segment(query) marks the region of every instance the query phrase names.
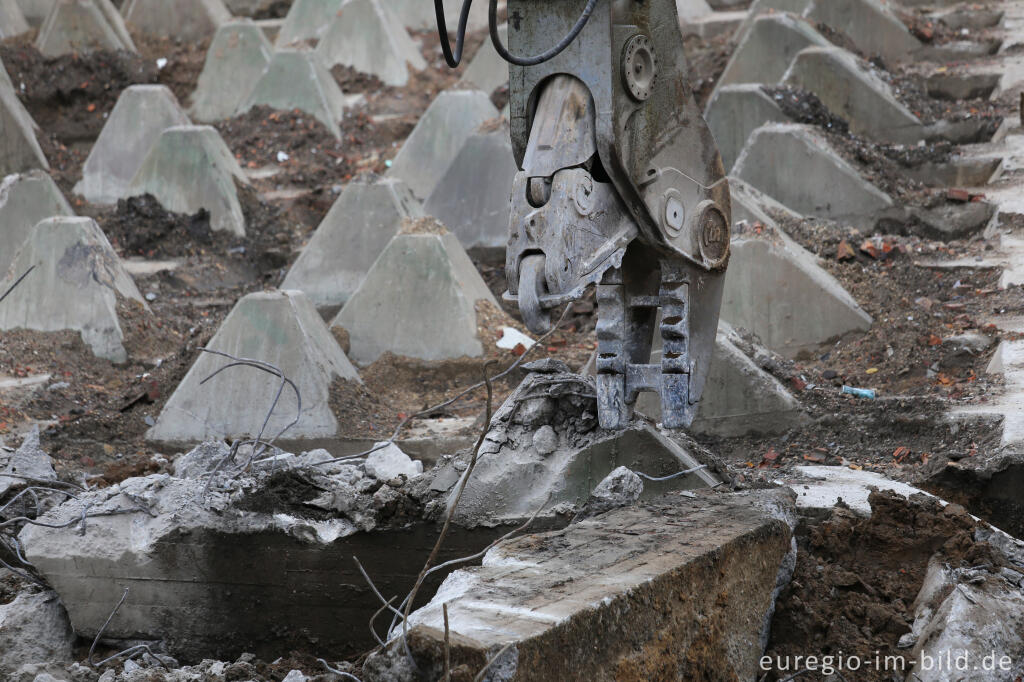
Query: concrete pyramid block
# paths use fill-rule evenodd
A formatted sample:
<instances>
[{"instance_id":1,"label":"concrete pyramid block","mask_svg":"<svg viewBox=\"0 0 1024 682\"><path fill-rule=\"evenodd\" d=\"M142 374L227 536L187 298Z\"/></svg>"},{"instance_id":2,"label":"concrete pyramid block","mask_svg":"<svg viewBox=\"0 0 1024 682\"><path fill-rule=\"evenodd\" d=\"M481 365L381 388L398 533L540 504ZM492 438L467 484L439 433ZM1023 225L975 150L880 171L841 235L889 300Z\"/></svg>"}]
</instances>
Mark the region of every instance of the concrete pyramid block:
<instances>
[{"instance_id":1,"label":"concrete pyramid block","mask_svg":"<svg viewBox=\"0 0 1024 682\"><path fill-rule=\"evenodd\" d=\"M16 0L0 0L0 38L7 38L23 34L30 30L30 26Z\"/></svg>"},{"instance_id":2,"label":"concrete pyramid block","mask_svg":"<svg viewBox=\"0 0 1024 682\"><path fill-rule=\"evenodd\" d=\"M22 174L12 175L5 178L0 186L0 276L5 276L18 250L36 225L44 219L57 216L73 216L74 212L51 177L46 173L38 170Z\"/></svg>"},{"instance_id":3,"label":"concrete pyramid block","mask_svg":"<svg viewBox=\"0 0 1024 682\"><path fill-rule=\"evenodd\" d=\"M348 184L321 223L282 283L282 288L301 290L319 307L343 306L359 287L370 268L396 234L405 220L423 217L423 210L407 186L398 179L363 175Z\"/></svg>"},{"instance_id":4,"label":"concrete pyramid block","mask_svg":"<svg viewBox=\"0 0 1024 682\"><path fill-rule=\"evenodd\" d=\"M256 23L235 21L221 25L214 37L206 56L203 69L199 76L196 89L192 95L190 113L195 120L203 122L213 122L232 117L249 95L271 60L273 49L263 30Z\"/></svg>"},{"instance_id":5,"label":"concrete pyramid block","mask_svg":"<svg viewBox=\"0 0 1024 682\"><path fill-rule=\"evenodd\" d=\"M427 67L419 46L409 35L390 9L380 0L344 0L317 48L317 54L325 65L329 68L340 64L377 77L387 85L402 86L408 84L410 67L415 70L422 70Z\"/></svg>"},{"instance_id":6,"label":"concrete pyramid block","mask_svg":"<svg viewBox=\"0 0 1024 682\"><path fill-rule=\"evenodd\" d=\"M389 174L406 182L417 197L424 199L430 196L472 133L486 121L498 117L498 112L485 92L477 90L448 90L439 94L427 109L395 157Z\"/></svg>"},{"instance_id":7,"label":"concrete pyramid block","mask_svg":"<svg viewBox=\"0 0 1024 682\"><path fill-rule=\"evenodd\" d=\"M790 120L770 95L765 92L761 84L746 83L723 86L717 89L713 94L706 108L705 118L717 143L726 171L731 169L752 132L764 124L775 122L782 123Z\"/></svg>"},{"instance_id":8,"label":"concrete pyramid block","mask_svg":"<svg viewBox=\"0 0 1024 682\"><path fill-rule=\"evenodd\" d=\"M830 111L848 122L851 132L885 142L904 144L915 144L924 137L924 125L905 105L898 101L890 86L877 75L861 64L853 54L841 48L833 47L811 47L799 52L783 78L784 84L801 88L815 94Z\"/></svg>"},{"instance_id":9,"label":"concrete pyramid block","mask_svg":"<svg viewBox=\"0 0 1024 682\"><path fill-rule=\"evenodd\" d=\"M284 47L296 43L309 40L320 40L331 24L344 0L295 0L287 14L276 41L276 45Z\"/></svg>"},{"instance_id":10,"label":"concrete pyramid block","mask_svg":"<svg viewBox=\"0 0 1024 682\"><path fill-rule=\"evenodd\" d=\"M890 8L877 0L812 0L804 12L805 17L842 31L862 53L869 57L878 55L887 60L901 60L922 47L920 41L912 35L906 26Z\"/></svg>"},{"instance_id":11,"label":"concrete pyramid block","mask_svg":"<svg viewBox=\"0 0 1024 682\"><path fill-rule=\"evenodd\" d=\"M216 231L225 230L239 236L245 235L245 220L237 194L236 181L247 185L249 181L217 131L209 126L176 126L163 131L143 162L128 188L128 197L151 193L167 210L177 213L192 214L204 208L211 213L211 229Z\"/></svg>"},{"instance_id":12,"label":"concrete pyramid block","mask_svg":"<svg viewBox=\"0 0 1024 682\"><path fill-rule=\"evenodd\" d=\"M492 93L497 89L509 84L509 63L500 57L489 39L485 39L463 74L462 82L470 84L486 93ZM508 45L508 24L503 24L497 29L504 45Z\"/></svg>"},{"instance_id":13,"label":"concrete pyramid block","mask_svg":"<svg viewBox=\"0 0 1024 682\"><path fill-rule=\"evenodd\" d=\"M4 70L0 68L0 175L4 176L34 169L48 169L49 166L36 137L37 126L17 96L8 76Z\"/></svg>"},{"instance_id":14,"label":"concrete pyramid block","mask_svg":"<svg viewBox=\"0 0 1024 682\"><path fill-rule=\"evenodd\" d=\"M788 13L799 17L803 14L811 0L755 0L750 4L746 17L737 29L734 36L737 45L741 43L757 19L763 15Z\"/></svg>"},{"instance_id":15,"label":"concrete pyramid block","mask_svg":"<svg viewBox=\"0 0 1024 682\"><path fill-rule=\"evenodd\" d=\"M134 52L135 48L121 16L110 0L56 0L40 28L35 47L47 58L75 52L86 52L98 50L124 50Z\"/></svg>"},{"instance_id":16,"label":"concrete pyramid block","mask_svg":"<svg viewBox=\"0 0 1024 682\"><path fill-rule=\"evenodd\" d=\"M282 49L275 53L251 92L240 107L238 113L243 113L258 105L264 105L276 109L288 111L298 109L316 118L336 137L341 138L339 123L344 107L344 95L331 75L310 50Z\"/></svg>"},{"instance_id":17,"label":"concrete pyramid block","mask_svg":"<svg viewBox=\"0 0 1024 682\"><path fill-rule=\"evenodd\" d=\"M456 237L431 219L404 222L401 231L389 243L367 274L362 284L331 323L332 328L347 333L350 343L349 357L359 366L369 365L385 353L431 361L481 356L484 352L478 329L477 303L499 306L495 299Z\"/></svg>"},{"instance_id":18,"label":"concrete pyramid block","mask_svg":"<svg viewBox=\"0 0 1024 682\"><path fill-rule=\"evenodd\" d=\"M757 17L738 45L719 80L718 87L738 83L750 83L777 84L784 75L796 54L810 46L828 47L833 45L806 21L790 14L764 14Z\"/></svg>"},{"instance_id":19,"label":"concrete pyramid block","mask_svg":"<svg viewBox=\"0 0 1024 682\"><path fill-rule=\"evenodd\" d=\"M41 25L57 0L17 0L17 3L25 18L31 26L36 27Z\"/></svg>"},{"instance_id":20,"label":"concrete pyramid block","mask_svg":"<svg viewBox=\"0 0 1024 682\"><path fill-rule=\"evenodd\" d=\"M393 9L395 14L406 28L413 30L436 30L437 26L434 3L420 0L387 0ZM488 24L488 2L476 1L473 5L470 12L468 24L468 31L474 31L485 28ZM446 22L449 32L454 32L459 22L459 17L462 5L462 0L443 0Z\"/></svg>"},{"instance_id":21,"label":"concrete pyramid block","mask_svg":"<svg viewBox=\"0 0 1024 682\"><path fill-rule=\"evenodd\" d=\"M809 126L793 124L768 124L754 131L733 168L733 174L798 213L848 222L859 227L870 227L875 224L877 216L893 206L893 200L862 177L856 169L836 154L822 135Z\"/></svg>"},{"instance_id":22,"label":"concrete pyramid block","mask_svg":"<svg viewBox=\"0 0 1024 682\"><path fill-rule=\"evenodd\" d=\"M210 349L269 363L279 368L297 387L301 396L301 411L298 423L287 431L284 438L292 440L333 437L338 433L338 423L329 406L329 393L332 382L338 379L360 382L359 377L312 304L300 291L270 291L249 294L238 302L207 345ZM255 437L259 432L281 383L277 377L252 368L238 367L223 372L204 384L200 382L231 361L208 353L201 353L168 401L147 437L151 441L174 443L195 443L211 438ZM286 387L264 433L268 438L278 433L297 416L298 405L294 392Z\"/></svg>"},{"instance_id":23,"label":"concrete pyramid block","mask_svg":"<svg viewBox=\"0 0 1024 682\"><path fill-rule=\"evenodd\" d=\"M803 351L815 351L825 343L847 334L868 331L873 320L834 277L822 268L815 256L795 242L774 225L767 225L757 234L750 229L732 243L731 266L726 276L721 315L729 324L752 332L770 349L784 356L793 357Z\"/></svg>"},{"instance_id":24,"label":"concrete pyramid block","mask_svg":"<svg viewBox=\"0 0 1024 682\"><path fill-rule=\"evenodd\" d=\"M75 192L95 204L112 204L127 196L133 179L163 131L171 127L189 125L190 121L171 91L164 85L133 85L123 91L108 118L83 167L83 178L74 188Z\"/></svg>"},{"instance_id":25,"label":"concrete pyramid block","mask_svg":"<svg viewBox=\"0 0 1024 682\"><path fill-rule=\"evenodd\" d=\"M100 228L91 218L69 217L54 217L42 221L35 226L17 252L5 278L0 283L0 290L5 290L32 265L36 267L8 297L0 308L0 331L21 328L50 332L69 329L79 331L83 341L97 356L119 362L127 361L127 353L123 345L124 336L119 321L119 306L127 303L148 311L140 293Z\"/></svg>"},{"instance_id":26,"label":"concrete pyramid block","mask_svg":"<svg viewBox=\"0 0 1024 682\"><path fill-rule=\"evenodd\" d=\"M784 206L771 197L738 178L730 174L729 179L730 198L732 206L732 217L734 226L742 222L746 222L752 225L758 222L769 226L775 224L775 217L780 214L795 220L802 219L801 215Z\"/></svg>"},{"instance_id":27,"label":"concrete pyramid block","mask_svg":"<svg viewBox=\"0 0 1024 682\"><path fill-rule=\"evenodd\" d=\"M514 158L507 125L498 125L489 130L481 130L471 135L424 205L425 212L436 218L457 236L464 249L504 249L507 243L510 212L510 197L514 178L518 168Z\"/></svg>"},{"instance_id":28,"label":"concrete pyramid block","mask_svg":"<svg viewBox=\"0 0 1024 682\"><path fill-rule=\"evenodd\" d=\"M231 20L232 16L222 0L129 0L124 8L124 17L126 22L146 34L190 41L197 41L213 35L220 25Z\"/></svg>"}]
</instances>

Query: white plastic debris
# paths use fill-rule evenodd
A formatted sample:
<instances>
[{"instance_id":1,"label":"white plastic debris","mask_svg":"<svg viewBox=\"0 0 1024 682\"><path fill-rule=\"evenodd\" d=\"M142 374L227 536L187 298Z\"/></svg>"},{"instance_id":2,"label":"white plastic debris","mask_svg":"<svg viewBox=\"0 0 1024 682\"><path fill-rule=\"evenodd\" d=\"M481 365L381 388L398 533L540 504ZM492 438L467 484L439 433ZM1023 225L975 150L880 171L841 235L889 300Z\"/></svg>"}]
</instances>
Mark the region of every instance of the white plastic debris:
<instances>
[{"instance_id":1,"label":"white plastic debris","mask_svg":"<svg viewBox=\"0 0 1024 682\"><path fill-rule=\"evenodd\" d=\"M536 342L528 336L513 328L509 327L502 327L503 336L496 343L497 347L503 349L512 350L521 345L528 351Z\"/></svg>"}]
</instances>

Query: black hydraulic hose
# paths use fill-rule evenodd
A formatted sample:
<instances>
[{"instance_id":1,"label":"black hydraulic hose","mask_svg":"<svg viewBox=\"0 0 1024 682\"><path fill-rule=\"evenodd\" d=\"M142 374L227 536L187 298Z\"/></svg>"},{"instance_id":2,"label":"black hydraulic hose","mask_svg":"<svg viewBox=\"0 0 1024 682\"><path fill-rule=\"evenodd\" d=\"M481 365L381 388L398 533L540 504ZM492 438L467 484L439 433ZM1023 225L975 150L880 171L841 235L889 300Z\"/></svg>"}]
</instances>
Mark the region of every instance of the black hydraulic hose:
<instances>
[{"instance_id":1,"label":"black hydraulic hose","mask_svg":"<svg viewBox=\"0 0 1024 682\"><path fill-rule=\"evenodd\" d=\"M533 57L517 57L510 54L502 43L498 33L497 12L498 0L490 0L489 11L489 20L491 41L499 55L509 63L519 66L532 66L541 64L555 57L567 48L581 32L588 22L599 0L589 0L583 12L571 30L560 42L550 49ZM439 4L441 0L434 0Z\"/></svg>"},{"instance_id":2,"label":"black hydraulic hose","mask_svg":"<svg viewBox=\"0 0 1024 682\"><path fill-rule=\"evenodd\" d=\"M445 60L449 67L454 68L458 67L462 60L465 36L467 28L469 14L473 0L464 0L460 15L459 24L456 36L456 44L455 53L453 54L447 28L443 0L434 0L436 18L441 46Z\"/></svg>"}]
</instances>

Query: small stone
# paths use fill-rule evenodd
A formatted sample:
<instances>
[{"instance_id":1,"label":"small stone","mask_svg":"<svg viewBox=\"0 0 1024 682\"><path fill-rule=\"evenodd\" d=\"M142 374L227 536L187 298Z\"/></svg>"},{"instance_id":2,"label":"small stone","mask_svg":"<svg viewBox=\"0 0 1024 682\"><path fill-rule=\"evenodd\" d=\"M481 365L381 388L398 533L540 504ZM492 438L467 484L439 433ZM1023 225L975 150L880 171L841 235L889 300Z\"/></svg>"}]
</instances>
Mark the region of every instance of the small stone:
<instances>
[{"instance_id":1,"label":"small stone","mask_svg":"<svg viewBox=\"0 0 1024 682\"><path fill-rule=\"evenodd\" d=\"M556 433L551 425L545 425L536 430L533 436L533 444L535 449L540 455L545 456L554 452L558 446L558 438Z\"/></svg>"},{"instance_id":2,"label":"small stone","mask_svg":"<svg viewBox=\"0 0 1024 682\"><path fill-rule=\"evenodd\" d=\"M387 481L402 475L410 479L416 476L420 473L412 459L407 456L399 447L392 443L369 455L364 465L364 469L367 474L382 481ZM377 447L383 444L378 442Z\"/></svg>"},{"instance_id":3,"label":"small stone","mask_svg":"<svg viewBox=\"0 0 1024 682\"><path fill-rule=\"evenodd\" d=\"M591 495L591 500L600 502L603 506L608 508L629 505L636 501L643 492L643 482L637 474L624 466L620 466L603 479L594 490Z\"/></svg>"},{"instance_id":4,"label":"small stone","mask_svg":"<svg viewBox=\"0 0 1024 682\"><path fill-rule=\"evenodd\" d=\"M309 679L301 671L297 670L291 670L285 677L282 682L305 682Z\"/></svg>"},{"instance_id":5,"label":"small stone","mask_svg":"<svg viewBox=\"0 0 1024 682\"><path fill-rule=\"evenodd\" d=\"M554 416L556 405L553 399L546 397L537 397L524 400L518 405L513 422L527 426L538 426L549 423Z\"/></svg>"}]
</instances>

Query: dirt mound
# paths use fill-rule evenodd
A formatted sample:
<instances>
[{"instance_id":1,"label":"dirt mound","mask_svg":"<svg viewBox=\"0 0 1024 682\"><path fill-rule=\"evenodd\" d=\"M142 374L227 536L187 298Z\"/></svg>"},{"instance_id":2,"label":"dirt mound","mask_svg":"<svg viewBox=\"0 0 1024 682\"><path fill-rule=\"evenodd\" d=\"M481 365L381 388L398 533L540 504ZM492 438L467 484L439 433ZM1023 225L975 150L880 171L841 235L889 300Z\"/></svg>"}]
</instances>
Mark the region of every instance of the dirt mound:
<instances>
[{"instance_id":1,"label":"dirt mound","mask_svg":"<svg viewBox=\"0 0 1024 682\"><path fill-rule=\"evenodd\" d=\"M111 242L125 256L143 256L147 258L166 258L193 255L202 248L211 245L214 239L210 226L210 213L204 209L191 216L172 213L164 209L151 194L120 200L113 214L103 223L104 230Z\"/></svg>"}]
</instances>

